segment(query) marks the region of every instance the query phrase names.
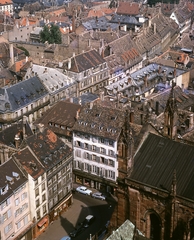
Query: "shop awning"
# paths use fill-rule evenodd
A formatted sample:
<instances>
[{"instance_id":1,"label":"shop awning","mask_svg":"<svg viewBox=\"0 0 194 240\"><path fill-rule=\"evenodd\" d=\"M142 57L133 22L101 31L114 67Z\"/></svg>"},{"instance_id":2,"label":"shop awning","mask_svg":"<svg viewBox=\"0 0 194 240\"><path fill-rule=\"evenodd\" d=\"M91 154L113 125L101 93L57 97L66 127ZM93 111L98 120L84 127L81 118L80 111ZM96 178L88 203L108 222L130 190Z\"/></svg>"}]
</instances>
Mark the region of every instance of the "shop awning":
<instances>
[{"instance_id":1,"label":"shop awning","mask_svg":"<svg viewBox=\"0 0 194 240\"><path fill-rule=\"evenodd\" d=\"M45 216L37 225L39 226L37 227L41 227L47 222L47 218Z\"/></svg>"}]
</instances>

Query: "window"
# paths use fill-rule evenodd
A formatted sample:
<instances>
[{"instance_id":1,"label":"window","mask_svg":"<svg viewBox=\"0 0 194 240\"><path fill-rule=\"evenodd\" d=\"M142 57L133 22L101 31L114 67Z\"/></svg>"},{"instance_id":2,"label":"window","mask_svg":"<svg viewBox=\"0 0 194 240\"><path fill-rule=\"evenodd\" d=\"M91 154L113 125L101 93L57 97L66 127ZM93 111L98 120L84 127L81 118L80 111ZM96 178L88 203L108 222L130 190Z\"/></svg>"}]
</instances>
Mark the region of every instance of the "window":
<instances>
[{"instance_id":1,"label":"window","mask_svg":"<svg viewBox=\"0 0 194 240\"><path fill-rule=\"evenodd\" d=\"M28 216L25 216L23 220L24 220L24 225L27 225L28 223Z\"/></svg>"},{"instance_id":2,"label":"window","mask_svg":"<svg viewBox=\"0 0 194 240\"><path fill-rule=\"evenodd\" d=\"M7 220L8 216L7 217L7 212L3 214L3 222L5 222Z\"/></svg>"},{"instance_id":3,"label":"window","mask_svg":"<svg viewBox=\"0 0 194 240\"><path fill-rule=\"evenodd\" d=\"M53 199L51 199L49 203L49 208L52 208L53 206Z\"/></svg>"},{"instance_id":4,"label":"window","mask_svg":"<svg viewBox=\"0 0 194 240\"><path fill-rule=\"evenodd\" d=\"M109 160L109 165L114 167L114 161L110 159Z\"/></svg>"},{"instance_id":5,"label":"window","mask_svg":"<svg viewBox=\"0 0 194 240\"><path fill-rule=\"evenodd\" d=\"M15 201L15 205L18 206L20 201L19 202L19 198L18 197Z\"/></svg>"},{"instance_id":6,"label":"window","mask_svg":"<svg viewBox=\"0 0 194 240\"><path fill-rule=\"evenodd\" d=\"M55 174L53 177L53 182L57 181L57 178Z\"/></svg>"},{"instance_id":7,"label":"window","mask_svg":"<svg viewBox=\"0 0 194 240\"><path fill-rule=\"evenodd\" d=\"M4 229L5 234L7 234L12 228L12 223L9 223Z\"/></svg>"},{"instance_id":8,"label":"window","mask_svg":"<svg viewBox=\"0 0 194 240\"><path fill-rule=\"evenodd\" d=\"M46 190L45 189L45 183L43 183L42 186L42 191Z\"/></svg>"},{"instance_id":9,"label":"window","mask_svg":"<svg viewBox=\"0 0 194 240\"><path fill-rule=\"evenodd\" d=\"M104 148L100 148L100 152L104 154L105 154L105 149Z\"/></svg>"},{"instance_id":10,"label":"window","mask_svg":"<svg viewBox=\"0 0 194 240\"><path fill-rule=\"evenodd\" d=\"M56 184L53 188L53 192L56 192L57 190L57 186Z\"/></svg>"},{"instance_id":11,"label":"window","mask_svg":"<svg viewBox=\"0 0 194 240\"><path fill-rule=\"evenodd\" d=\"M11 210L10 208L7 212L7 214L8 220L10 218L12 214L11 215Z\"/></svg>"},{"instance_id":12,"label":"window","mask_svg":"<svg viewBox=\"0 0 194 240\"><path fill-rule=\"evenodd\" d=\"M37 220L40 219L40 211L39 209L36 213L37 216Z\"/></svg>"},{"instance_id":13,"label":"window","mask_svg":"<svg viewBox=\"0 0 194 240\"><path fill-rule=\"evenodd\" d=\"M75 153L77 157L81 157L81 150L76 149L76 153Z\"/></svg>"},{"instance_id":14,"label":"window","mask_svg":"<svg viewBox=\"0 0 194 240\"><path fill-rule=\"evenodd\" d=\"M21 196L21 200L23 201L27 196L27 192L23 193Z\"/></svg>"},{"instance_id":15,"label":"window","mask_svg":"<svg viewBox=\"0 0 194 240\"><path fill-rule=\"evenodd\" d=\"M96 161L96 155L92 155L92 160L95 161Z\"/></svg>"},{"instance_id":16,"label":"window","mask_svg":"<svg viewBox=\"0 0 194 240\"><path fill-rule=\"evenodd\" d=\"M38 184L38 180L39 179L35 180L35 186L39 185Z\"/></svg>"},{"instance_id":17,"label":"window","mask_svg":"<svg viewBox=\"0 0 194 240\"><path fill-rule=\"evenodd\" d=\"M42 196L42 201L43 203L46 199L46 195L44 193Z\"/></svg>"},{"instance_id":18,"label":"window","mask_svg":"<svg viewBox=\"0 0 194 240\"><path fill-rule=\"evenodd\" d=\"M109 143L110 146L113 146L113 141L110 140Z\"/></svg>"},{"instance_id":19,"label":"window","mask_svg":"<svg viewBox=\"0 0 194 240\"><path fill-rule=\"evenodd\" d=\"M43 210L43 214L47 213L46 212L46 204L44 204L42 208Z\"/></svg>"},{"instance_id":20,"label":"window","mask_svg":"<svg viewBox=\"0 0 194 240\"><path fill-rule=\"evenodd\" d=\"M96 146L94 144L92 147L93 152L94 151L96 151Z\"/></svg>"},{"instance_id":21,"label":"window","mask_svg":"<svg viewBox=\"0 0 194 240\"><path fill-rule=\"evenodd\" d=\"M42 174L41 180L43 181L45 178L44 174L43 176Z\"/></svg>"},{"instance_id":22,"label":"window","mask_svg":"<svg viewBox=\"0 0 194 240\"><path fill-rule=\"evenodd\" d=\"M104 143L104 139L102 137L100 140L101 143Z\"/></svg>"},{"instance_id":23,"label":"window","mask_svg":"<svg viewBox=\"0 0 194 240\"><path fill-rule=\"evenodd\" d=\"M52 180L51 178L48 182L48 186L50 186L52 184Z\"/></svg>"},{"instance_id":24,"label":"window","mask_svg":"<svg viewBox=\"0 0 194 240\"><path fill-rule=\"evenodd\" d=\"M36 208L40 205L39 200L38 198L36 201Z\"/></svg>"},{"instance_id":25,"label":"window","mask_svg":"<svg viewBox=\"0 0 194 240\"><path fill-rule=\"evenodd\" d=\"M23 221L19 221L17 224L17 229L19 229L20 228L22 224L20 223Z\"/></svg>"},{"instance_id":26,"label":"window","mask_svg":"<svg viewBox=\"0 0 194 240\"><path fill-rule=\"evenodd\" d=\"M112 156L113 156L113 150L109 150L109 155Z\"/></svg>"},{"instance_id":27,"label":"window","mask_svg":"<svg viewBox=\"0 0 194 240\"><path fill-rule=\"evenodd\" d=\"M39 190L38 187L35 191L35 197L39 196Z\"/></svg>"}]
</instances>

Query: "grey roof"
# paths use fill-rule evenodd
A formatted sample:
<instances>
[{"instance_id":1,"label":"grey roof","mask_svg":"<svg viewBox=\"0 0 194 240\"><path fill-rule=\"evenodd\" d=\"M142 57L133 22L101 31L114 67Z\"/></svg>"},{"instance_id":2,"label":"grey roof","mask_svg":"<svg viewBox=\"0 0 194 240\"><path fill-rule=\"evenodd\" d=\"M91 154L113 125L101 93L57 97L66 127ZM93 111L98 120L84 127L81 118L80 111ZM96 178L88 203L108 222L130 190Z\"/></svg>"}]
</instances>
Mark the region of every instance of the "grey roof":
<instances>
[{"instance_id":1,"label":"grey roof","mask_svg":"<svg viewBox=\"0 0 194 240\"><path fill-rule=\"evenodd\" d=\"M109 21L106 17L102 16L104 17L96 18L98 19L94 18L92 19L82 23L82 24L87 30L91 30L100 29L101 31L105 30L104 31L108 29L108 28L112 28L110 29L114 30L118 29L119 25L118 23L113 23L109 22Z\"/></svg>"},{"instance_id":2,"label":"grey roof","mask_svg":"<svg viewBox=\"0 0 194 240\"><path fill-rule=\"evenodd\" d=\"M43 29L42 27L35 27L33 31L31 31L31 34L34 34L39 35L40 33Z\"/></svg>"},{"instance_id":3,"label":"grey roof","mask_svg":"<svg viewBox=\"0 0 194 240\"><path fill-rule=\"evenodd\" d=\"M194 182L193 174L194 168L193 160L194 152L194 147L189 145L178 142L173 141L167 138L163 138L159 136L149 133L147 137L137 152L134 158L134 166L133 171L130 177L131 179L146 185L156 188L165 190L169 192L171 191L171 185L174 171L176 170L177 188L177 195L193 200L194 200L194 194L193 190Z\"/></svg>"},{"instance_id":4,"label":"grey roof","mask_svg":"<svg viewBox=\"0 0 194 240\"><path fill-rule=\"evenodd\" d=\"M56 92L61 91L61 89L67 88L71 83L72 85L73 80L68 77L58 70L54 68L51 68L33 64L31 68L29 70L26 75L31 76L34 74L35 74L38 76L42 83L49 93L53 93Z\"/></svg>"},{"instance_id":5,"label":"grey roof","mask_svg":"<svg viewBox=\"0 0 194 240\"><path fill-rule=\"evenodd\" d=\"M32 78L19 82L16 84L9 87L5 87L0 89L0 112L10 112L15 111L34 102L48 94L48 93L44 86L41 82L38 77L32 77Z\"/></svg>"},{"instance_id":6,"label":"grey roof","mask_svg":"<svg viewBox=\"0 0 194 240\"><path fill-rule=\"evenodd\" d=\"M139 25L143 25L137 21L136 17L133 16L123 15L114 14L111 19L110 21L113 23L117 23L121 22L119 23L124 24Z\"/></svg>"},{"instance_id":7,"label":"grey roof","mask_svg":"<svg viewBox=\"0 0 194 240\"><path fill-rule=\"evenodd\" d=\"M24 176L13 160L9 160L1 165L0 166L0 203L1 203L14 194L14 190L15 191L26 182L27 182L27 178ZM4 187L7 191L3 192L6 194L1 194L1 192Z\"/></svg>"},{"instance_id":8,"label":"grey roof","mask_svg":"<svg viewBox=\"0 0 194 240\"><path fill-rule=\"evenodd\" d=\"M141 238L137 238L137 235L143 237L140 239L146 239L142 233L137 229L136 228L134 224L129 220L126 220L117 230L113 231L113 233L105 240L134 240L139 239Z\"/></svg>"},{"instance_id":9,"label":"grey roof","mask_svg":"<svg viewBox=\"0 0 194 240\"><path fill-rule=\"evenodd\" d=\"M140 91L137 92L131 91L130 95L128 95L129 97L134 95L140 95L152 88L157 84L154 81L154 85L150 85L150 86L146 88L145 85L144 81L144 77L147 76L147 82L152 81L159 78L162 79L165 73L167 79L165 80L171 80L175 78L173 74L174 74L174 68L157 64L153 64L147 65L147 66L137 71L132 73L130 77L129 76L125 76L120 80L114 83L113 83L106 87L110 95L114 95L118 92L116 91L123 92L128 89L129 89L133 86ZM176 69L176 75L177 77L181 75L186 72L185 70L181 69ZM159 72L159 68L161 68L160 73ZM129 82L128 79L131 78ZM144 86L144 88L141 87Z\"/></svg>"},{"instance_id":10,"label":"grey roof","mask_svg":"<svg viewBox=\"0 0 194 240\"><path fill-rule=\"evenodd\" d=\"M81 105L84 105L97 99L98 98L100 97L98 95L93 93L88 92L83 94L78 98L77 97L73 97L73 103L77 104L81 103Z\"/></svg>"}]
</instances>

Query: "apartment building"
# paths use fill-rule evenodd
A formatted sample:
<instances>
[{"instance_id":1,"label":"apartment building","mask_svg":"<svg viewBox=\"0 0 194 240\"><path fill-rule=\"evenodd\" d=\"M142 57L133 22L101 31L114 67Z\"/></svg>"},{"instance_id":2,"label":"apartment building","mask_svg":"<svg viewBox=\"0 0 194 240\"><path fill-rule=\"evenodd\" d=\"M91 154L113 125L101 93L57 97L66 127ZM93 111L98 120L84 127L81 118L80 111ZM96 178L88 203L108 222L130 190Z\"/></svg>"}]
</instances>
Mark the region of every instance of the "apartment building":
<instances>
[{"instance_id":1,"label":"apartment building","mask_svg":"<svg viewBox=\"0 0 194 240\"><path fill-rule=\"evenodd\" d=\"M11 239L16 239L19 237L25 237L25 239L30 240L31 238L31 234L28 230L32 223L30 216L30 208L29 195L28 180L23 174L23 173L14 162L13 160L8 160L0 166L0 180L1 178L0 185L0 236L2 240Z\"/></svg>"},{"instance_id":2,"label":"apartment building","mask_svg":"<svg viewBox=\"0 0 194 240\"><path fill-rule=\"evenodd\" d=\"M73 169L75 177L75 182L93 187L97 189L101 189L105 191L113 191L116 184L117 179L118 175L118 163L117 156L118 140L121 132L121 128L123 124L124 118L124 112L119 110L115 108L111 108L105 107L91 103L90 105L84 106L80 113L77 121L74 126L73 131L73 144L74 164Z\"/></svg>"},{"instance_id":3,"label":"apartment building","mask_svg":"<svg viewBox=\"0 0 194 240\"><path fill-rule=\"evenodd\" d=\"M74 56L70 58L65 66L65 68L67 76L71 78L77 82L77 96L79 96L83 94L84 93L89 92L93 93L97 92L101 89L108 85L109 71L109 69L106 62L100 54L95 50L91 50Z\"/></svg>"}]
</instances>

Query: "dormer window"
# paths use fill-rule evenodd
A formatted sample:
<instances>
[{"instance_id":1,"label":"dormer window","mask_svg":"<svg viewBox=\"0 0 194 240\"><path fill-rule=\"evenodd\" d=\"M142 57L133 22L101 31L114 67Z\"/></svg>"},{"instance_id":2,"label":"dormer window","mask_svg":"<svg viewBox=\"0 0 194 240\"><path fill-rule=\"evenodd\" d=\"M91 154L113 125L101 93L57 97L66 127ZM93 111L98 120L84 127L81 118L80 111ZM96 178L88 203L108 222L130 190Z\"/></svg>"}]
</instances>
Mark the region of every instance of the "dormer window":
<instances>
[{"instance_id":1,"label":"dormer window","mask_svg":"<svg viewBox=\"0 0 194 240\"><path fill-rule=\"evenodd\" d=\"M3 195L7 193L8 189L8 183L7 185L1 188L0 191L1 195Z\"/></svg>"},{"instance_id":2,"label":"dormer window","mask_svg":"<svg viewBox=\"0 0 194 240\"><path fill-rule=\"evenodd\" d=\"M14 179L12 177L6 176L6 180L11 184L15 183L14 182Z\"/></svg>"},{"instance_id":3,"label":"dormer window","mask_svg":"<svg viewBox=\"0 0 194 240\"><path fill-rule=\"evenodd\" d=\"M20 178L20 177L18 173L14 172L12 172L13 177L15 177L18 181Z\"/></svg>"}]
</instances>

